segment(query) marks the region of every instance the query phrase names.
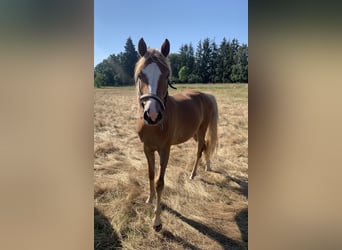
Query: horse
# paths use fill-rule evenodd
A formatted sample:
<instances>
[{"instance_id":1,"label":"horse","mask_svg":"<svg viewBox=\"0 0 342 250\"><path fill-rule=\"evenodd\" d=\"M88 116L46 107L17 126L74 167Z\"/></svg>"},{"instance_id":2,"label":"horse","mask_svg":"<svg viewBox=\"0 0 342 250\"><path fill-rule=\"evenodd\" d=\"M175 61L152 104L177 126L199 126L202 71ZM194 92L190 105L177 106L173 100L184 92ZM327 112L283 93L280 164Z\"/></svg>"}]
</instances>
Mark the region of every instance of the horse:
<instances>
[{"instance_id":1,"label":"horse","mask_svg":"<svg viewBox=\"0 0 342 250\"><path fill-rule=\"evenodd\" d=\"M168 95L168 86L175 88L169 80L171 73L170 63L167 57L170 50L170 44L167 38L162 45L160 51L155 49L147 48L145 41L141 38L138 44L138 50L139 58L135 66L134 79L136 84L139 115L137 122L137 132L140 139L143 144L143 150L147 160L150 189L150 193L145 203L152 204L156 194L156 204L154 212L153 227L156 232L160 231L162 227L162 223L160 218L161 210L161 197L164 186L164 177L169 158L171 145L179 144L193 138L197 141L197 156L190 177L191 180L195 177L199 161L203 152L206 159L206 171L211 171L210 159L216 148L218 139L217 136L218 112L217 103L215 97L211 94L190 90L172 95ZM159 153L160 163L159 171L155 179L155 151Z\"/></svg>"}]
</instances>

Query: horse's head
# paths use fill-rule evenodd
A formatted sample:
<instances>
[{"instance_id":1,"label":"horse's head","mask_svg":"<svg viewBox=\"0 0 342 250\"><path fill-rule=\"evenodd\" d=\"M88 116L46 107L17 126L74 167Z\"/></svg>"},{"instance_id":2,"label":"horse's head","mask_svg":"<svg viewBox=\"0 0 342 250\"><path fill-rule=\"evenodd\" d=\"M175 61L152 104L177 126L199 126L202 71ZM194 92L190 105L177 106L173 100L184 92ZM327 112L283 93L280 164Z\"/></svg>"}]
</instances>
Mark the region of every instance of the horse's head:
<instances>
[{"instance_id":1,"label":"horse's head","mask_svg":"<svg viewBox=\"0 0 342 250\"><path fill-rule=\"evenodd\" d=\"M160 124L162 120L168 94L168 87L171 70L169 62L167 58L170 50L170 43L166 38L159 51L154 49L148 49L143 39L141 38L138 45L138 50L140 58L135 67L135 79L138 92L139 104L143 109L143 117L147 125L156 125Z\"/></svg>"}]
</instances>

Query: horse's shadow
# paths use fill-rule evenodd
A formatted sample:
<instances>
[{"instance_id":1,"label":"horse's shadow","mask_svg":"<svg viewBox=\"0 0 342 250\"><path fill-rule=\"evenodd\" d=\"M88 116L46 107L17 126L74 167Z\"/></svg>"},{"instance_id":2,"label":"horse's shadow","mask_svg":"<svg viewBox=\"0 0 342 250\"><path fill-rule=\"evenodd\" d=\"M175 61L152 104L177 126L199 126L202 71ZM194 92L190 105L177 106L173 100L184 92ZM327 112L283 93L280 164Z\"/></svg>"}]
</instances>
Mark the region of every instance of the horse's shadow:
<instances>
[{"instance_id":1,"label":"horse's shadow","mask_svg":"<svg viewBox=\"0 0 342 250\"><path fill-rule=\"evenodd\" d=\"M243 195L248 199L248 180L247 178L239 177L234 177L226 176L226 178L224 182L220 183L215 182L211 182L203 178L199 178L201 179L199 180L207 185L214 186L220 186L220 187L235 191L236 192ZM238 186L240 187L230 187L229 184L230 181L232 181L240 185ZM222 175L223 173L219 171L217 171L211 170L212 173L220 174Z\"/></svg>"},{"instance_id":2,"label":"horse's shadow","mask_svg":"<svg viewBox=\"0 0 342 250\"><path fill-rule=\"evenodd\" d=\"M248 208L244 208L235 216L235 220L238 226L241 233L242 239L244 242L248 243Z\"/></svg>"},{"instance_id":3,"label":"horse's shadow","mask_svg":"<svg viewBox=\"0 0 342 250\"><path fill-rule=\"evenodd\" d=\"M248 199L248 180L246 178L240 177L228 177L227 179L231 181L233 181L237 183L241 187L235 188L233 188L233 190L243 195Z\"/></svg>"},{"instance_id":4,"label":"horse's shadow","mask_svg":"<svg viewBox=\"0 0 342 250\"><path fill-rule=\"evenodd\" d=\"M201 249L197 247L181 238L181 237L173 235L170 231L166 230L163 230L161 234L163 238L169 241L172 241L177 243L181 245L186 249L196 250L200 250Z\"/></svg>"},{"instance_id":5,"label":"horse's shadow","mask_svg":"<svg viewBox=\"0 0 342 250\"><path fill-rule=\"evenodd\" d=\"M106 216L100 211L96 208L94 208L94 249L98 250L102 250L106 249L107 250L122 249L122 245L118 235L113 228L110 222Z\"/></svg>"},{"instance_id":6,"label":"horse's shadow","mask_svg":"<svg viewBox=\"0 0 342 250\"><path fill-rule=\"evenodd\" d=\"M171 208L165 204L162 204L162 208L166 211L175 216L195 229L204 235L214 240L220 244L223 248L224 249L245 249L246 247L240 242L230 238L223 234L211 228L204 224L188 218ZM198 248L192 245L191 246L187 246L188 248L193 249L198 249ZM167 231L166 238L171 233ZM247 235L243 236L243 241L246 237L246 236ZM245 226L244 225L245 222L240 225ZM243 220L242 218L241 221Z\"/></svg>"}]
</instances>

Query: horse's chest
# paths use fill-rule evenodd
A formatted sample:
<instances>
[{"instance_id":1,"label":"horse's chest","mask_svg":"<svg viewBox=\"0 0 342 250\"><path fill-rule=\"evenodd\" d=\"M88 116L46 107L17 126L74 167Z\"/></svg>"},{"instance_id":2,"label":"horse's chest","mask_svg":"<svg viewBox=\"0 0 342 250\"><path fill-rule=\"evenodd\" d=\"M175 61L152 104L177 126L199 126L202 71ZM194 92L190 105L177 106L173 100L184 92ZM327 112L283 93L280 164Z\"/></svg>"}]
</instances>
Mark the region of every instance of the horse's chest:
<instances>
[{"instance_id":1,"label":"horse's chest","mask_svg":"<svg viewBox=\"0 0 342 250\"><path fill-rule=\"evenodd\" d=\"M139 128L138 128L137 132L140 139L143 143L148 145L158 147L162 145L164 145L167 140L167 133L164 131L158 126L152 126L154 127L148 126L143 126Z\"/></svg>"}]
</instances>

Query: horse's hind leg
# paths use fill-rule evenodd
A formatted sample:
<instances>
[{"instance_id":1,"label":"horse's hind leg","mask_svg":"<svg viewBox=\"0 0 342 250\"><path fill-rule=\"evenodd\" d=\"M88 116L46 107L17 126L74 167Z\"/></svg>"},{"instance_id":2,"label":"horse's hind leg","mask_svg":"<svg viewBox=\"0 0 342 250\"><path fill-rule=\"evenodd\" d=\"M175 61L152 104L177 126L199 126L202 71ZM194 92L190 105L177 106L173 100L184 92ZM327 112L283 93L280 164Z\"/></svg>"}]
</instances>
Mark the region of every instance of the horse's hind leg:
<instances>
[{"instance_id":1,"label":"horse's hind leg","mask_svg":"<svg viewBox=\"0 0 342 250\"><path fill-rule=\"evenodd\" d=\"M148 164L149 179L150 187L150 193L148 198L146 201L146 203L152 204L155 195L154 180L155 172L154 174L155 168L155 158L154 151L149 149L149 148L144 145L144 152L146 156Z\"/></svg>"},{"instance_id":2,"label":"horse's hind leg","mask_svg":"<svg viewBox=\"0 0 342 250\"><path fill-rule=\"evenodd\" d=\"M200 159L202 155L203 150L205 150L205 142L204 135L205 137L205 132L203 133L198 133L198 134L197 138L193 138L198 142L197 155L196 160L194 164L192 172L190 176L190 179L193 179L196 175L198 164Z\"/></svg>"},{"instance_id":3,"label":"horse's hind leg","mask_svg":"<svg viewBox=\"0 0 342 250\"><path fill-rule=\"evenodd\" d=\"M208 149L207 142L205 142L205 146L204 149L205 147L204 154L206 162L206 167L205 171L211 171L211 167L210 156L210 152L209 154Z\"/></svg>"}]
</instances>

